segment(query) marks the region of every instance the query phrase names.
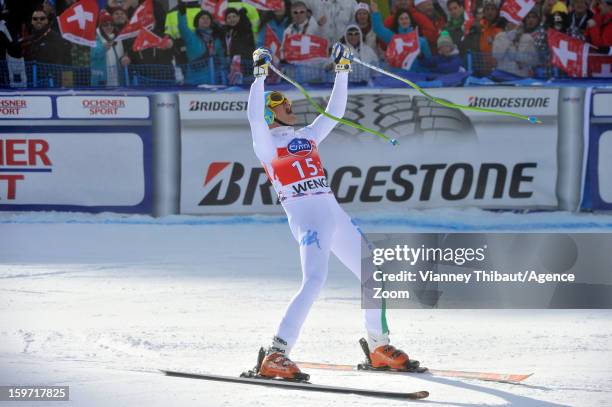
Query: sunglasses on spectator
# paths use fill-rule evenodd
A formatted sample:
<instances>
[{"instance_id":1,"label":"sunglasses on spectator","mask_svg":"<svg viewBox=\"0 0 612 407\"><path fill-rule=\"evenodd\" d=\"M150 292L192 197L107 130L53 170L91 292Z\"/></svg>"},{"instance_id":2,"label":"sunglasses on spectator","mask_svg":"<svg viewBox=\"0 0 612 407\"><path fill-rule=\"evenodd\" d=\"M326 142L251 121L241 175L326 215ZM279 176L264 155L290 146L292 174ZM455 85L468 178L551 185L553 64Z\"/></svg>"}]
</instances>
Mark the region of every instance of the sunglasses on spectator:
<instances>
[{"instance_id":1,"label":"sunglasses on spectator","mask_svg":"<svg viewBox=\"0 0 612 407\"><path fill-rule=\"evenodd\" d=\"M47 20L47 17L32 17L32 21L43 21Z\"/></svg>"},{"instance_id":2,"label":"sunglasses on spectator","mask_svg":"<svg viewBox=\"0 0 612 407\"><path fill-rule=\"evenodd\" d=\"M292 14L296 15L301 14L305 14L306 12L306 10L296 10L292 11Z\"/></svg>"},{"instance_id":3,"label":"sunglasses on spectator","mask_svg":"<svg viewBox=\"0 0 612 407\"><path fill-rule=\"evenodd\" d=\"M347 32L347 35L350 36L358 36L359 34L359 32L357 31L351 31Z\"/></svg>"}]
</instances>

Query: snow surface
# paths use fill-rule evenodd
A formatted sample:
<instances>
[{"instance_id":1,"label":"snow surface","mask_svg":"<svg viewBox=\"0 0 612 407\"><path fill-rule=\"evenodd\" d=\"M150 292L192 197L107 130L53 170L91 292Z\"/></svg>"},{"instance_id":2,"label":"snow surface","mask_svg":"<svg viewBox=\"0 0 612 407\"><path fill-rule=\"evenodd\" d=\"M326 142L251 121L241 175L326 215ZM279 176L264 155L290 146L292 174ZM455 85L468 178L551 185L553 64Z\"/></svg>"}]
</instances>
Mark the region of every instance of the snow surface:
<instances>
[{"instance_id":1,"label":"snow surface","mask_svg":"<svg viewBox=\"0 0 612 407\"><path fill-rule=\"evenodd\" d=\"M304 392L166 377L156 372L161 368L234 375L253 366L260 345L267 345L286 304L300 284L298 249L282 216L229 217L200 217L172 216L159 219L136 215L56 213L0 213L0 385L70 385L71 402L33 403L29 405L76 406L366 406L377 405L480 406L612 406L612 310L391 310L389 314L393 342L431 368L534 373L523 385L516 385L452 379L421 375L412 377L309 370L315 383L401 391L430 390L430 398L417 402L379 400L359 396ZM612 216L559 213L514 214L464 210L428 210L390 216L356 215L365 232L510 230L517 231L612 231ZM358 281L334 259L327 286L313 309L292 355L295 359L336 363L355 363L363 358L357 340L362 334ZM27 406L28 402L2 402L1 406Z\"/></svg>"}]
</instances>

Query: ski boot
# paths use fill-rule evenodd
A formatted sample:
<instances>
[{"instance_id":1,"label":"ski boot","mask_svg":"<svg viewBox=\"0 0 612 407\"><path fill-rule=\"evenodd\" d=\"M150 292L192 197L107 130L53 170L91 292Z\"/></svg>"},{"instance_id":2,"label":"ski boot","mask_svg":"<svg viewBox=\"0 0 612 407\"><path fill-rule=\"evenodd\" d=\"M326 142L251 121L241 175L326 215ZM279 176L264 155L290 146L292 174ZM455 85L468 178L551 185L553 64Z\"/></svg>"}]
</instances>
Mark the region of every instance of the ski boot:
<instances>
[{"instance_id":1,"label":"ski boot","mask_svg":"<svg viewBox=\"0 0 612 407\"><path fill-rule=\"evenodd\" d=\"M359 342L366 357L366 362L358 365L358 368L362 370L388 370L423 373L428 368L420 367L420 361L410 359L404 351L397 349L393 346L388 344L379 346L371 352L366 338L361 338Z\"/></svg>"},{"instance_id":2,"label":"ski boot","mask_svg":"<svg viewBox=\"0 0 612 407\"><path fill-rule=\"evenodd\" d=\"M301 382L308 382L310 375L301 372L297 365L281 352L271 350L267 352L262 346L259 351L257 365L251 370L242 374L241 377L247 377L267 379L274 379L278 378L283 380Z\"/></svg>"}]
</instances>

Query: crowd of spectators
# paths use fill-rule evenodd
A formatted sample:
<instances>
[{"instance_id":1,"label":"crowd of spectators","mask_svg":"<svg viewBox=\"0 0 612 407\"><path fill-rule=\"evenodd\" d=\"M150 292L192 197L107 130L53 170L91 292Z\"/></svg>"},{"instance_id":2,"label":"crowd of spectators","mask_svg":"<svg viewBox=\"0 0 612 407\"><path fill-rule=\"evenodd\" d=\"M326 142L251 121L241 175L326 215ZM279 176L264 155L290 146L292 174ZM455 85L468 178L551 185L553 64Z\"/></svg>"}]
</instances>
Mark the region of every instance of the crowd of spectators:
<instances>
[{"instance_id":1,"label":"crowd of spectators","mask_svg":"<svg viewBox=\"0 0 612 407\"><path fill-rule=\"evenodd\" d=\"M71 79L79 86L122 86L135 74L162 83L214 84L235 82L250 73L251 54L255 48L266 45L266 33L271 30L281 42L280 52L273 63L287 66L284 56L284 39L293 34L306 34L326 39L330 48L337 40L348 44L361 61L390 69L385 51L394 34L418 32L419 54L409 67L392 69L412 72L445 75L468 71L475 76L489 76L498 71L519 77L548 77L552 75L547 32L552 29L589 43L591 52L609 55L612 44L612 0L539 0L519 25L500 17L501 0L471 0L472 9L466 14L463 0L284 0L282 10L262 11L241 1L229 0L221 18L215 18L213 10L204 10L200 1L152 0L155 23L151 31L161 37L169 37L164 46L137 51L133 49L134 38L118 40L117 36L143 0L100 0L96 46L92 47L67 42L60 34L56 17L78 0L0 0L0 63L15 58L22 58L29 64L69 67L80 74ZM356 64L351 79L368 81L375 72ZM308 66L323 73L331 70L331 62L318 60ZM475 16L472 25L464 23L468 14ZM205 0L209 4L215 4L216 0ZM55 78L59 83L66 78Z\"/></svg>"}]
</instances>

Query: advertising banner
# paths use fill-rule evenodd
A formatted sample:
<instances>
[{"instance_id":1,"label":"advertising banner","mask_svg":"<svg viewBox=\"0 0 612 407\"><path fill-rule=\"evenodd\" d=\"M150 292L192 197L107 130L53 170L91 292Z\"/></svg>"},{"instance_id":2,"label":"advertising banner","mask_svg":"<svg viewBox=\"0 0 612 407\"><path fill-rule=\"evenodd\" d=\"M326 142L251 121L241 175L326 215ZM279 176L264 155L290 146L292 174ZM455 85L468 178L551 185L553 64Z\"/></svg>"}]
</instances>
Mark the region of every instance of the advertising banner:
<instances>
[{"instance_id":1,"label":"advertising banner","mask_svg":"<svg viewBox=\"0 0 612 407\"><path fill-rule=\"evenodd\" d=\"M52 94L42 96L0 95L0 210L63 210L97 212L106 211L133 213L151 213L153 205L152 200L153 133L149 99L147 95L133 96L102 94L77 94L69 96Z\"/></svg>"},{"instance_id":2,"label":"advertising banner","mask_svg":"<svg viewBox=\"0 0 612 407\"><path fill-rule=\"evenodd\" d=\"M594 90L589 105L586 110L588 123L585 127L585 143L588 147L586 154L586 168L584 180L583 197L581 208L591 210L612 210L612 162L610 158L612 154L612 92Z\"/></svg>"},{"instance_id":3,"label":"advertising banner","mask_svg":"<svg viewBox=\"0 0 612 407\"><path fill-rule=\"evenodd\" d=\"M17 131L0 135L0 180L4 181L0 191L0 198L3 202L18 205L72 205L95 206L136 206L143 200L145 191L144 180L143 140L136 133L92 133L88 128L71 129L64 132L46 132L26 133Z\"/></svg>"},{"instance_id":4,"label":"advertising banner","mask_svg":"<svg viewBox=\"0 0 612 407\"><path fill-rule=\"evenodd\" d=\"M536 116L544 122L537 126L518 119L478 112L466 112L440 106L413 92L396 89L361 89L350 92L345 118L379 131L399 141L399 145L394 146L372 135L338 124L319 149L329 183L339 202L351 210L383 209L388 210L440 207L473 207L505 209L556 208L558 204L555 188L557 179L558 109L558 89L540 89L536 94L530 89L464 89L432 90L433 95L456 103L499 109ZM179 95L180 104L182 157L181 180L181 213L196 214L249 213L277 213L282 210L262 167L255 157L246 114L248 93L210 94L183 93ZM299 93L288 92L300 128L309 124L319 115ZM327 103L329 91L313 92L314 100L324 107Z\"/></svg>"},{"instance_id":5,"label":"advertising banner","mask_svg":"<svg viewBox=\"0 0 612 407\"><path fill-rule=\"evenodd\" d=\"M0 96L0 119L47 119L52 117L52 108L51 97L47 96Z\"/></svg>"},{"instance_id":6,"label":"advertising banner","mask_svg":"<svg viewBox=\"0 0 612 407\"><path fill-rule=\"evenodd\" d=\"M128 118L145 119L149 117L149 101L148 97L140 96L136 97L114 96L65 96L57 98L57 102L58 118Z\"/></svg>"}]
</instances>

